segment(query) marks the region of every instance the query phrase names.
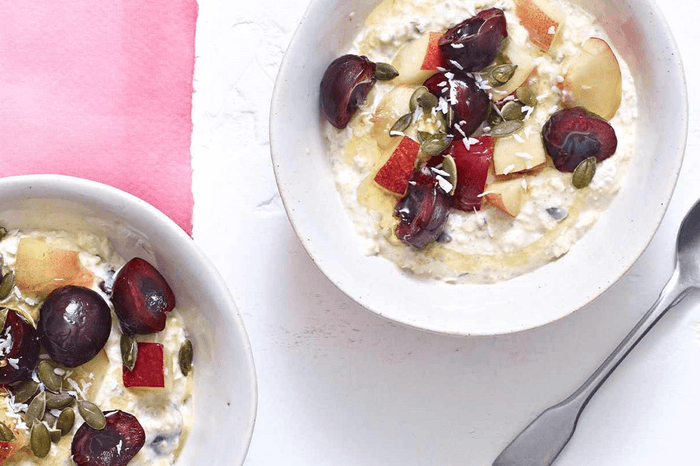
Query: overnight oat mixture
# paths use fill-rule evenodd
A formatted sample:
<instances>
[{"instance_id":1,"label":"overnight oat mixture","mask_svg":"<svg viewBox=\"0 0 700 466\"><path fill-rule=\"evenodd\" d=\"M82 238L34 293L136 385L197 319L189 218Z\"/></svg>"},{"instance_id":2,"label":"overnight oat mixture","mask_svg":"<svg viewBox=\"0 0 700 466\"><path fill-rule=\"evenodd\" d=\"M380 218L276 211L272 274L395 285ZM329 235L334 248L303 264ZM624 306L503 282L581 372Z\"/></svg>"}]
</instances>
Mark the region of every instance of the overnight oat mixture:
<instances>
[{"instance_id":1,"label":"overnight oat mixture","mask_svg":"<svg viewBox=\"0 0 700 466\"><path fill-rule=\"evenodd\" d=\"M194 422L192 348L172 290L159 272L145 260L136 257L126 262L115 252L108 239L93 234L35 230L25 231L0 229L0 385L0 465L173 465Z\"/></svg>"},{"instance_id":2,"label":"overnight oat mixture","mask_svg":"<svg viewBox=\"0 0 700 466\"><path fill-rule=\"evenodd\" d=\"M371 13L349 51L330 64L321 83L321 113L328 121L326 132L337 189L366 246L366 254L378 254L393 260L403 269L450 282L497 282L526 273L562 256L593 225L621 187L634 147L637 111L636 87L627 65L611 47L608 37L592 15L561 0L385 0Z\"/></svg>"}]
</instances>

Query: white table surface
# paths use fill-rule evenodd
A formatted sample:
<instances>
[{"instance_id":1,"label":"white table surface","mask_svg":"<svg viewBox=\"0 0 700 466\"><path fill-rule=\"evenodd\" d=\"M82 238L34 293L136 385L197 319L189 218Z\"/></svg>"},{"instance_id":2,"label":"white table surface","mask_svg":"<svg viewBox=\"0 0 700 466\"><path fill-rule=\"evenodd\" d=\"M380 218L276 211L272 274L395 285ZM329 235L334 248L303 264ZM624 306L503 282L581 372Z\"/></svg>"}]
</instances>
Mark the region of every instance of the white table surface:
<instances>
[{"instance_id":1,"label":"white table surface","mask_svg":"<svg viewBox=\"0 0 700 466\"><path fill-rule=\"evenodd\" d=\"M307 5L307 0L201 0L196 43L193 152L194 188L194 238L214 262L226 280L243 315L252 342L259 383L258 419L246 466L315 465L488 466L511 438L543 409L567 396L591 373L649 307L670 275L676 230L685 212L700 195L700 98L693 84L700 80L700 61L696 55L700 42L700 2L693 0L659 1L685 59L691 113L688 150L676 191L662 226L645 254L623 279L593 304L554 324L524 333L490 338L455 338L424 333L385 321L346 298L320 273L295 237L278 196L270 160L268 130L269 105L277 69L287 45ZM595 396L581 418L576 435L557 461L557 466L643 466L700 463L700 295L691 295L659 324Z\"/></svg>"}]
</instances>

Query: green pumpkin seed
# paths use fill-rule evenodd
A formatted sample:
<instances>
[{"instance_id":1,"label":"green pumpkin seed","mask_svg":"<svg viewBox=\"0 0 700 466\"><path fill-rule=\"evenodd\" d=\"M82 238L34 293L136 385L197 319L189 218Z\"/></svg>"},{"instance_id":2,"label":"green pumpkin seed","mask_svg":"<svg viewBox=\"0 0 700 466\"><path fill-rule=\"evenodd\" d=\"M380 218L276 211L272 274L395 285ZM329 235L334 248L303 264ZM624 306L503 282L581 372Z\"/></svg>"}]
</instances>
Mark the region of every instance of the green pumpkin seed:
<instances>
[{"instance_id":1,"label":"green pumpkin seed","mask_svg":"<svg viewBox=\"0 0 700 466\"><path fill-rule=\"evenodd\" d=\"M38 376L40 381L45 385L47 389L55 393L60 393L64 379L55 372L56 367L53 363L46 359L42 359L39 363L38 370Z\"/></svg>"},{"instance_id":2,"label":"green pumpkin seed","mask_svg":"<svg viewBox=\"0 0 700 466\"><path fill-rule=\"evenodd\" d=\"M494 87L499 87L507 83L513 76L517 68L517 65L509 64L503 64L497 66L493 68L489 74L488 79L489 84Z\"/></svg>"},{"instance_id":3,"label":"green pumpkin seed","mask_svg":"<svg viewBox=\"0 0 700 466\"><path fill-rule=\"evenodd\" d=\"M61 430L55 429L49 429L48 432L52 443L57 443L60 441L62 434Z\"/></svg>"},{"instance_id":4,"label":"green pumpkin seed","mask_svg":"<svg viewBox=\"0 0 700 466\"><path fill-rule=\"evenodd\" d=\"M417 104L426 111L430 111L438 105L438 98L430 92L426 92L421 94L417 99Z\"/></svg>"},{"instance_id":5,"label":"green pumpkin seed","mask_svg":"<svg viewBox=\"0 0 700 466\"><path fill-rule=\"evenodd\" d=\"M179 351L179 364L181 371L184 376L188 375L191 369L193 360L193 347L191 342L188 338L182 345Z\"/></svg>"},{"instance_id":6,"label":"green pumpkin seed","mask_svg":"<svg viewBox=\"0 0 700 466\"><path fill-rule=\"evenodd\" d=\"M102 430L106 425L106 419L103 413L98 406L88 401L83 400L78 403L78 411L88 425L97 430Z\"/></svg>"},{"instance_id":7,"label":"green pumpkin seed","mask_svg":"<svg viewBox=\"0 0 700 466\"><path fill-rule=\"evenodd\" d=\"M418 131L417 134L417 139L419 144L421 144L425 141L433 136L433 134L428 132L422 131Z\"/></svg>"},{"instance_id":8,"label":"green pumpkin seed","mask_svg":"<svg viewBox=\"0 0 700 466\"><path fill-rule=\"evenodd\" d=\"M519 87L516 91L516 95L517 99L521 101L524 104L531 107L535 107L538 102L536 97L530 88L526 87Z\"/></svg>"},{"instance_id":9,"label":"green pumpkin seed","mask_svg":"<svg viewBox=\"0 0 700 466\"><path fill-rule=\"evenodd\" d=\"M39 458L43 458L47 456L50 450L51 444L51 438L47 428L42 422L34 422L31 428L30 439L30 447L35 456Z\"/></svg>"},{"instance_id":10,"label":"green pumpkin seed","mask_svg":"<svg viewBox=\"0 0 700 466\"><path fill-rule=\"evenodd\" d=\"M436 156L442 153L452 142L453 136L445 134L436 134L429 139L425 141L421 144L421 151L425 154L431 156Z\"/></svg>"},{"instance_id":11,"label":"green pumpkin seed","mask_svg":"<svg viewBox=\"0 0 700 466\"><path fill-rule=\"evenodd\" d=\"M495 126L491 128L490 135L496 137L502 137L509 136L513 134L522 129L524 125L521 120L513 120L509 121L506 121Z\"/></svg>"},{"instance_id":12,"label":"green pumpkin seed","mask_svg":"<svg viewBox=\"0 0 700 466\"><path fill-rule=\"evenodd\" d=\"M15 272L11 271L2 277L2 279L0 282L0 300L5 300L11 293L14 286L14 273Z\"/></svg>"},{"instance_id":13,"label":"green pumpkin seed","mask_svg":"<svg viewBox=\"0 0 700 466\"><path fill-rule=\"evenodd\" d=\"M391 128L389 132L390 136L393 137L401 135L410 125L412 121L412 113L408 113L399 118L394 124Z\"/></svg>"},{"instance_id":14,"label":"green pumpkin seed","mask_svg":"<svg viewBox=\"0 0 700 466\"><path fill-rule=\"evenodd\" d=\"M61 412L57 420L56 424L56 428L60 430L63 436L70 432L73 427L75 420L75 411L71 408L64 408Z\"/></svg>"},{"instance_id":15,"label":"green pumpkin seed","mask_svg":"<svg viewBox=\"0 0 700 466\"><path fill-rule=\"evenodd\" d=\"M447 194L453 195L456 189L458 179L457 178L457 169L456 164L452 156L448 155L443 159L442 166L442 170L448 174L447 180L452 186L452 190Z\"/></svg>"},{"instance_id":16,"label":"green pumpkin seed","mask_svg":"<svg viewBox=\"0 0 700 466\"><path fill-rule=\"evenodd\" d=\"M3 328L4 329L7 316L9 309L7 308L0 308L0 332Z\"/></svg>"},{"instance_id":17,"label":"green pumpkin seed","mask_svg":"<svg viewBox=\"0 0 700 466\"><path fill-rule=\"evenodd\" d=\"M376 63L375 76L378 80L388 81L393 79L399 76L399 72L392 65L385 63L379 62Z\"/></svg>"},{"instance_id":18,"label":"green pumpkin seed","mask_svg":"<svg viewBox=\"0 0 700 466\"><path fill-rule=\"evenodd\" d=\"M46 396L45 392L41 392L40 394L35 397L29 405L27 411L25 415L25 423L30 426L36 421L42 420L46 409Z\"/></svg>"},{"instance_id":19,"label":"green pumpkin seed","mask_svg":"<svg viewBox=\"0 0 700 466\"><path fill-rule=\"evenodd\" d=\"M504 121L500 114L500 111L496 109L496 108L493 104L490 108L489 115L488 113L487 119L488 125L493 128L494 127L500 124Z\"/></svg>"},{"instance_id":20,"label":"green pumpkin seed","mask_svg":"<svg viewBox=\"0 0 700 466\"><path fill-rule=\"evenodd\" d=\"M28 380L15 388L13 392L15 399L15 403L26 403L38 392L39 388L39 384L32 380Z\"/></svg>"},{"instance_id":21,"label":"green pumpkin seed","mask_svg":"<svg viewBox=\"0 0 700 466\"><path fill-rule=\"evenodd\" d=\"M57 393L46 392L46 409L63 409L72 405L75 401L74 397L67 393Z\"/></svg>"},{"instance_id":22,"label":"green pumpkin seed","mask_svg":"<svg viewBox=\"0 0 700 466\"><path fill-rule=\"evenodd\" d=\"M429 93L428 89L424 86L420 86L415 90L410 99L409 104L409 108L411 113L415 112L419 105L419 100L424 94Z\"/></svg>"},{"instance_id":23,"label":"green pumpkin seed","mask_svg":"<svg viewBox=\"0 0 700 466\"><path fill-rule=\"evenodd\" d=\"M0 442L4 442L5 443L13 441L16 437L14 433L4 422L0 422Z\"/></svg>"},{"instance_id":24,"label":"green pumpkin seed","mask_svg":"<svg viewBox=\"0 0 700 466\"><path fill-rule=\"evenodd\" d=\"M581 189L587 187L592 180L595 174L597 166L597 161L595 157L589 157L581 162L576 168L573 173L572 182L573 186L577 189Z\"/></svg>"},{"instance_id":25,"label":"green pumpkin seed","mask_svg":"<svg viewBox=\"0 0 700 466\"><path fill-rule=\"evenodd\" d=\"M138 352L138 345L135 337L123 334L121 338L120 345L123 363L126 368L131 372L134 368L137 360Z\"/></svg>"},{"instance_id":26,"label":"green pumpkin seed","mask_svg":"<svg viewBox=\"0 0 700 466\"><path fill-rule=\"evenodd\" d=\"M518 120L522 120L526 117L526 112L523 112L521 104L515 101L510 101L505 104L501 110L501 115L505 121Z\"/></svg>"}]
</instances>

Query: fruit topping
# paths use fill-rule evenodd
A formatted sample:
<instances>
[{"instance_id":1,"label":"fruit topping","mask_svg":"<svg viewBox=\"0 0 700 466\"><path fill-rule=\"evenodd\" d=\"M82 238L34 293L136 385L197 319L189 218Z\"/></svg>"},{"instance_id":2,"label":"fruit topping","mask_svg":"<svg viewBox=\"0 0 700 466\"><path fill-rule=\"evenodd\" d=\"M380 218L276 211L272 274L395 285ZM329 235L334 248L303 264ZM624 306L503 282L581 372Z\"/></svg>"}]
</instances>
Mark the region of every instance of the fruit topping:
<instances>
[{"instance_id":1,"label":"fruit topping","mask_svg":"<svg viewBox=\"0 0 700 466\"><path fill-rule=\"evenodd\" d=\"M615 153L617 146L617 139L614 129L608 122L580 107L559 110L553 114L543 128L542 137L547 152L552 159L557 169L564 172L573 172L579 164L589 157L595 157L597 161L601 162Z\"/></svg>"},{"instance_id":2,"label":"fruit topping","mask_svg":"<svg viewBox=\"0 0 700 466\"><path fill-rule=\"evenodd\" d=\"M77 466L126 466L131 459L135 456L145 443L145 432L135 416L122 411L110 411L104 413L106 417L106 427L101 430L96 430L85 423L79 427L74 436L71 447L72 457Z\"/></svg>"},{"instance_id":3,"label":"fruit topping","mask_svg":"<svg viewBox=\"0 0 700 466\"><path fill-rule=\"evenodd\" d=\"M410 178L413 172L420 147L419 144L408 137L403 137L400 142L387 161L379 170L375 176L374 181L383 188L388 190L397 194L404 194Z\"/></svg>"},{"instance_id":4,"label":"fruit topping","mask_svg":"<svg viewBox=\"0 0 700 466\"><path fill-rule=\"evenodd\" d=\"M506 19L503 11L497 8L490 8L479 13L448 30L439 40L439 47L445 60L445 65L452 70L467 72L479 71L490 65L494 60L501 46L502 42L508 35L506 25Z\"/></svg>"},{"instance_id":5,"label":"fruit topping","mask_svg":"<svg viewBox=\"0 0 700 466\"><path fill-rule=\"evenodd\" d=\"M24 237L19 242L16 258L16 275L15 280L18 287L22 292L32 294L47 295L61 286L72 285L91 287L93 283L93 274L82 265L77 251L58 249L48 244L42 237Z\"/></svg>"},{"instance_id":6,"label":"fruit topping","mask_svg":"<svg viewBox=\"0 0 700 466\"><path fill-rule=\"evenodd\" d=\"M489 136L484 136L477 138L471 138L455 142L448 148L447 152L454 160L457 170L457 184L452 201L452 207L461 211L472 212L481 208L481 199L479 195L483 193L493 153L494 143L493 138Z\"/></svg>"},{"instance_id":7,"label":"fruit topping","mask_svg":"<svg viewBox=\"0 0 700 466\"><path fill-rule=\"evenodd\" d=\"M375 71L376 65L364 56L357 56L348 54L335 59L327 68L322 79L320 87L321 112L333 126L339 129L345 128L351 118L356 112L358 108L365 100L370 90L376 81Z\"/></svg>"},{"instance_id":8,"label":"fruit topping","mask_svg":"<svg viewBox=\"0 0 700 466\"><path fill-rule=\"evenodd\" d=\"M516 217L520 212L522 206L523 196L525 189L521 178L502 181L495 181L487 186L484 196L487 202L512 217Z\"/></svg>"},{"instance_id":9,"label":"fruit topping","mask_svg":"<svg viewBox=\"0 0 700 466\"><path fill-rule=\"evenodd\" d=\"M123 365L123 382L125 387L157 387L161 388L165 386L164 380L163 359L163 345L155 343L138 342L137 359L133 370L129 370Z\"/></svg>"},{"instance_id":10,"label":"fruit topping","mask_svg":"<svg viewBox=\"0 0 700 466\"><path fill-rule=\"evenodd\" d=\"M542 166L546 161L546 155L541 136L539 125L529 120L524 123L519 120L510 120L493 129L490 134L494 135L500 129L512 124L520 125L516 130L495 139L493 160L495 175L511 175L535 169Z\"/></svg>"},{"instance_id":11,"label":"fruit topping","mask_svg":"<svg viewBox=\"0 0 700 466\"><path fill-rule=\"evenodd\" d=\"M111 312L107 303L98 293L90 289L73 285L61 287L55 290L47 297L40 310L38 329L42 345L53 360L64 366L73 368L81 365L89 361L100 352L108 340L112 324Z\"/></svg>"},{"instance_id":12,"label":"fruit topping","mask_svg":"<svg viewBox=\"0 0 700 466\"><path fill-rule=\"evenodd\" d=\"M158 332L164 329L166 320L166 313L172 310L175 306L176 302L174 294L164 278L150 263L140 258L133 258L123 266L117 275L113 286L112 299L115 311L124 332L128 334L146 334Z\"/></svg>"},{"instance_id":13,"label":"fruit topping","mask_svg":"<svg viewBox=\"0 0 700 466\"><path fill-rule=\"evenodd\" d=\"M408 43L399 50L394 58L393 64L400 73L396 82L401 83L418 84L424 81L438 70L438 67L445 67L443 60L442 54L438 46L438 42L442 35L441 33L431 32L422 36L415 40Z\"/></svg>"},{"instance_id":14,"label":"fruit topping","mask_svg":"<svg viewBox=\"0 0 700 466\"><path fill-rule=\"evenodd\" d=\"M454 115L450 133L459 139L470 136L486 120L491 103L487 92L480 88L472 77L466 74L445 72L436 74L424 82L424 86L440 100L438 107L443 109L443 113L450 107Z\"/></svg>"},{"instance_id":15,"label":"fruit topping","mask_svg":"<svg viewBox=\"0 0 700 466\"><path fill-rule=\"evenodd\" d=\"M559 21L553 17L558 15L556 9L558 7L549 6L547 0L515 0L516 13L520 20L522 25L528 30L530 41L546 52L554 41L559 30Z\"/></svg>"},{"instance_id":16,"label":"fruit topping","mask_svg":"<svg viewBox=\"0 0 700 466\"><path fill-rule=\"evenodd\" d=\"M399 239L416 248L423 249L429 242L437 240L442 232L448 217L452 199L440 185L438 179L427 169L423 169L416 172L409 184L406 195L395 207L395 214L400 220L396 233Z\"/></svg>"},{"instance_id":17,"label":"fruit topping","mask_svg":"<svg viewBox=\"0 0 700 466\"><path fill-rule=\"evenodd\" d=\"M0 336L0 384L11 384L28 379L38 362L40 346L38 333L30 323L13 310L7 309L0 309L0 313L6 315Z\"/></svg>"}]
</instances>

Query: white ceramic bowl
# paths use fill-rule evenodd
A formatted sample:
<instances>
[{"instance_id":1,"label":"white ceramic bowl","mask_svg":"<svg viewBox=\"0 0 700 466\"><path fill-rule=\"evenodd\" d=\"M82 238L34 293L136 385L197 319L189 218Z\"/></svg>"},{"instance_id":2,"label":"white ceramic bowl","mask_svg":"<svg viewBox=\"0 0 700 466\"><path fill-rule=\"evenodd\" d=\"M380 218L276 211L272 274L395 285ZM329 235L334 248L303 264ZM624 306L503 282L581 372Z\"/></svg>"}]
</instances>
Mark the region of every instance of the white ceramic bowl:
<instances>
[{"instance_id":1,"label":"white ceramic bowl","mask_svg":"<svg viewBox=\"0 0 700 466\"><path fill-rule=\"evenodd\" d=\"M319 84L327 64L347 50L369 12L378 4L378 0L313 0L289 46L278 76L271 109L270 128L272 158L280 192L294 229L311 257L328 278L349 296L367 308L387 318L416 327L442 333L465 335L510 333L539 326L563 317L587 304L606 290L625 273L647 246L660 223L675 185L682 162L687 132L687 99L685 79L679 53L669 28L655 4L650 0L570 0L596 16L605 28L614 45L629 65L637 86L639 101L639 118L635 153L624 186L600 220L564 257L533 272L503 283L484 285L451 285L416 278L402 272L392 263L380 257L368 257L361 254L358 238L334 185L319 113Z\"/></svg>"},{"instance_id":2,"label":"white ceramic bowl","mask_svg":"<svg viewBox=\"0 0 700 466\"><path fill-rule=\"evenodd\" d=\"M169 218L149 204L120 190L98 183L71 177L50 175L0 178L0 224L8 228L45 228L75 231L84 230L108 237L123 258L138 256L150 261L164 276L173 289L195 349L195 414L194 425L176 465L242 465L251 439L257 408L257 386L251 348L242 319L222 278L186 233ZM195 308L198 312L186 312Z\"/></svg>"}]
</instances>

